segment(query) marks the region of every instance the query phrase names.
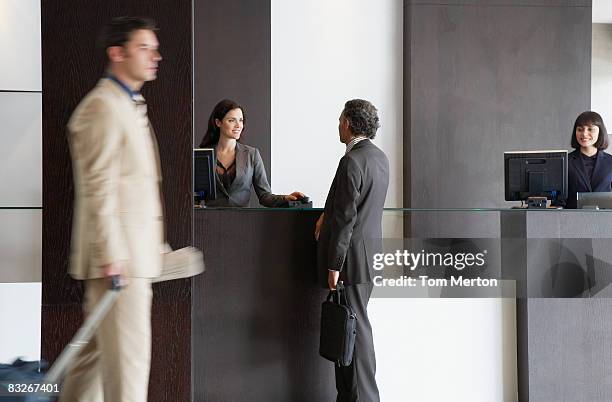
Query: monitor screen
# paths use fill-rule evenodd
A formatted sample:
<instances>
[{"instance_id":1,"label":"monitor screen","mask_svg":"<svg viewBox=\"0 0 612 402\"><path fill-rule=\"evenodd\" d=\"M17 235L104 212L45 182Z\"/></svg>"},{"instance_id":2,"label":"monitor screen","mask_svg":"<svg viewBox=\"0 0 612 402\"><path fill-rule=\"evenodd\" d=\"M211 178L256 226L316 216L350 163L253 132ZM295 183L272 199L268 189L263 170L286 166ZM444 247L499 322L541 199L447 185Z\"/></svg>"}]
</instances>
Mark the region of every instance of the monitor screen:
<instances>
[{"instance_id":1,"label":"monitor screen","mask_svg":"<svg viewBox=\"0 0 612 402\"><path fill-rule=\"evenodd\" d=\"M216 196L215 173L214 169L216 164L214 152L214 148L196 148L194 151L194 196L201 201L215 200Z\"/></svg>"},{"instance_id":2,"label":"monitor screen","mask_svg":"<svg viewBox=\"0 0 612 402\"><path fill-rule=\"evenodd\" d=\"M545 197L552 201L562 202L567 199L568 185L568 152L564 150L558 151L543 151L504 152L505 201L523 201L530 197Z\"/></svg>"}]
</instances>

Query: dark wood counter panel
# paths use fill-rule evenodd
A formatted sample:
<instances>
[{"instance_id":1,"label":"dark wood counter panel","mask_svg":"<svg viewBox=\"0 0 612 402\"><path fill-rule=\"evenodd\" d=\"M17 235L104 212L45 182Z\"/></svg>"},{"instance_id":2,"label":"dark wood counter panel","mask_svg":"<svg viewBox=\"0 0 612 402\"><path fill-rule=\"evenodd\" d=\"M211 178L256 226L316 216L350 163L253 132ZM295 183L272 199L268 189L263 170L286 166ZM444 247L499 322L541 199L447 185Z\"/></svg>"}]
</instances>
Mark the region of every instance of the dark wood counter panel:
<instances>
[{"instance_id":1,"label":"dark wood counter panel","mask_svg":"<svg viewBox=\"0 0 612 402\"><path fill-rule=\"evenodd\" d=\"M232 401L305 402L333 400L335 393L333 365L318 355L320 305L327 293L316 283L316 244L313 237L315 222L321 211L237 210L199 210L194 213L194 245L205 251L206 273L194 279L192 293L192 366L193 401L220 402Z\"/></svg>"}]
</instances>

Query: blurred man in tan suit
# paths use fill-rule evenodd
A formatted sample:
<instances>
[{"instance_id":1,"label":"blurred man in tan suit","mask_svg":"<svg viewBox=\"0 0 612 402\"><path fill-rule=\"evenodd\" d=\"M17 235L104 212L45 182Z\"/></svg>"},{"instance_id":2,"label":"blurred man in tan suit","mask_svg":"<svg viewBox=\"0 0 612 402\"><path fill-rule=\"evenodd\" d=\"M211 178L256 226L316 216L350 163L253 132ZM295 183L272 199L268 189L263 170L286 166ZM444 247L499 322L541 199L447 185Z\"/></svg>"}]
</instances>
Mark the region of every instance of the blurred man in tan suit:
<instances>
[{"instance_id":1,"label":"blurred man in tan suit","mask_svg":"<svg viewBox=\"0 0 612 402\"><path fill-rule=\"evenodd\" d=\"M75 278L85 281L85 314L92 310L109 286L109 277L119 275L126 285L112 309L70 370L64 383L60 401L146 402L147 396L151 349L150 317L152 296L151 279L160 275L162 260L161 249L164 239L164 233L160 188L161 176L156 139L148 119L144 99L139 92L144 82L155 80L160 57L154 22L145 19L122 17L113 20L106 28L101 41L108 57L107 74L76 108L69 122L68 127L75 183L75 203L70 274Z\"/></svg>"}]
</instances>

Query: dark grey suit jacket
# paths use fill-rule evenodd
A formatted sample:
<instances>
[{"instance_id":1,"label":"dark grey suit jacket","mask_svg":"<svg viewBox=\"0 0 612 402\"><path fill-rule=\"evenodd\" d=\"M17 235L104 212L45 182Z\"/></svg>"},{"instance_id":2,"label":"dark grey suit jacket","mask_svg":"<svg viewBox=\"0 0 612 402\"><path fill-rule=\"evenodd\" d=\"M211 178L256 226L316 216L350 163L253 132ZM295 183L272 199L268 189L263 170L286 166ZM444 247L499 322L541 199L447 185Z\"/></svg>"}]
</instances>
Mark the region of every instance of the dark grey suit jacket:
<instances>
[{"instance_id":1,"label":"dark grey suit jacket","mask_svg":"<svg viewBox=\"0 0 612 402\"><path fill-rule=\"evenodd\" d=\"M207 206L212 207L248 207L251 194L251 184L254 188L257 196L261 205L268 207L280 207L288 204L282 195L275 195L271 193L271 189L267 179L264 165L258 149L238 142L236 145L236 177L229 188L225 187L217 174L215 169L217 196L216 200L207 202Z\"/></svg>"},{"instance_id":2,"label":"dark grey suit jacket","mask_svg":"<svg viewBox=\"0 0 612 402\"><path fill-rule=\"evenodd\" d=\"M369 140L363 140L355 145L348 154L341 158L325 204L325 218L320 232L317 252L319 279L322 286L327 288L328 269L340 270L340 279L347 285L371 282L374 275L372 263L373 254L382 252L382 216L389 180L389 163L385 154Z\"/></svg>"}]
</instances>

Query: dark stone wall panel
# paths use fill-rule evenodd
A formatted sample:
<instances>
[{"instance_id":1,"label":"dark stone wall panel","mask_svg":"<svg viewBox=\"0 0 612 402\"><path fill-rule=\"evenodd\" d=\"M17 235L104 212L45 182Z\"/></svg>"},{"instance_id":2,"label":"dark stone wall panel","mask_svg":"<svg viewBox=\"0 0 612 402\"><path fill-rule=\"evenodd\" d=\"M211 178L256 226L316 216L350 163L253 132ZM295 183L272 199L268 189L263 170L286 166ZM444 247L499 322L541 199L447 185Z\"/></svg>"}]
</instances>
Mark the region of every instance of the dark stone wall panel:
<instances>
[{"instance_id":1,"label":"dark stone wall panel","mask_svg":"<svg viewBox=\"0 0 612 402\"><path fill-rule=\"evenodd\" d=\"M568 149L574 120L579 113L590 108L591 74L591 1L531 0L414 0L404 2L405 84L404 162L405 185L405 205L414 208L502 208L510 205L504 201L503 152L513 150ZM589 390L601 388L597 381L577 384L570 370L559 370L554 377L557 384L570 384L572 395L563 387L534 388L534 384L545 384L544 380L531 381L534 374L551 372L532 367L533 355L526 347L526 329L535 315L526 300L517 300L519 400L576 400L574 393L582 394L585 400L605 400ZM461 215L461 219L447 219L442 212L412 215L405 220L406 232L415 237L465 237L466 231L477 237L498 237L500 232L500 220L493 214L473 213ZM553 311L547 306L536 312ZM541 337L548 346L549 338Z\"/></svg>"},{"instance_id":2,"label":"dark stone wall panel","mask_svg":"<svg viewBox=\"0 0 612 402\"><path fill-rule=\"evenodd\" d=\"M246 122L242 138L245 143L259 148L270 181L271 143L271 10L270 0L230 0L222 2L211 0L197 0L194 4L194 47L195 57L194 70L195 104L194 117L195 123L194 144L199 145L206 131L209 116L215 104L220 100L226 98L235 100L245 108Z\"/></svg>"},{"instance_id":3,"label":"dark stone wall panel","mask_svg":"<svg viewBox=\"0 0 612 402\"><path fill-rule=\"evenodd\" d=\"M591 7L535 7L529 6L498 7L494 6L445 5L412 5L407 15L410 28L406 50L410 52L410 65L404 68L410 72L410 123L405 141L410 143L410 157L404 160L410 164L411 197L409 206L416 208L479 207L504 207L503 152L511 150L568 149L571 131L575 117L590 106ZM467 223L412 221L413 235L434 230L442 224L447 233L453 226L460 233ZM499 233L499 222L492 220L478 220L479 232Z\"/></svg>"},{"instance_id":4,"label":"dark stone wall panel","mask_svg":"<svg viewBox=\"0 0 612 402\"><path fill-rule=\"evenodd\" d=\"M591 7L592 3L592 0L404 0L404 5L433 5L456 6L476 6L499 7L582 7Z\"/></svg>"}]
</instances>

